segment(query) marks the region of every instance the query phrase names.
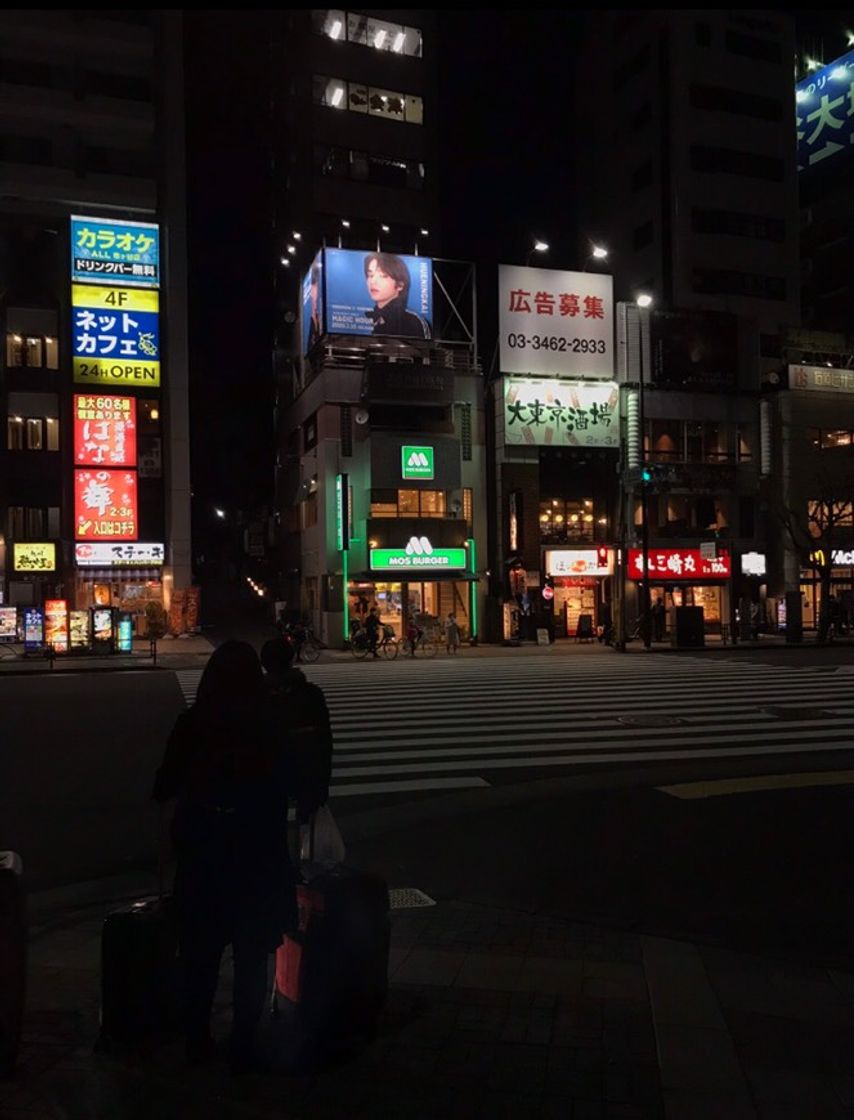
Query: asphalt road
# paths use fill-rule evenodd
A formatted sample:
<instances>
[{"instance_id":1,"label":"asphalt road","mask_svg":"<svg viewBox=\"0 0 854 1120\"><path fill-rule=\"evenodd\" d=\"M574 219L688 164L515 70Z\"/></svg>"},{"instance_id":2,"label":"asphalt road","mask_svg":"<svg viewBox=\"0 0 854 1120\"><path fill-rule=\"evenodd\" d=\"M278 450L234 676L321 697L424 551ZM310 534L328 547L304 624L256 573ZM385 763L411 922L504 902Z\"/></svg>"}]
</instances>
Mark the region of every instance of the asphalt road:
<instances>
[{"instance_id":1,"label":"asphalt road","mask_svg":"<svg viewBox=\"0 0 854 1120\"><path fill-rule=\"evenodd\" d=\"M0 755L0 848L11 847L24 856L29 889L38 889L150 865L157 834L156 812L147 796L169 732L184 703L174 672L145 671L0 677L0 709L3 725L3 746Z\"/></svg>"}]
</instances>

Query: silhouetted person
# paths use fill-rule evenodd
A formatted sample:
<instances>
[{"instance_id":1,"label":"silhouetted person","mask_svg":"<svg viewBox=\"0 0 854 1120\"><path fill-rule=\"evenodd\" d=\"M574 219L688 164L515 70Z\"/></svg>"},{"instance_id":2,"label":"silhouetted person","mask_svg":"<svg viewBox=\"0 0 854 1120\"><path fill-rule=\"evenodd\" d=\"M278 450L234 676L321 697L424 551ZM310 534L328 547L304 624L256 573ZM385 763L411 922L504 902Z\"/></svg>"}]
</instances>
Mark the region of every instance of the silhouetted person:
<instances>
[{"instance_id":1,"label":"silhouetted person","mask_svg":"<svg viewBox=\"0 0 854 1120\"><path fill-rule=\"evenodd\" d=\"M233 1071L242 1073L256 1067L255 1036L266 998L268 954L279 946L284 932L296 926L295 886L287 845L287 801L292 781L286 755L272 729L260 661L250 645L229 640L213 653L202 676L195 704L176 720L152 794L160 802L177 799L172 834L177 860L175 894L180 956L185 983L187 1054L191 1061L202 1060L211 1053L210 1017L222 952L230 943L234 958L233 1023L230 1051Z\"/></svg>"},{"instance_id":2,"label":"silhouetted person","mask_svg":"<svg viewBox=\"0 0 854 1120\"><path fill-rule=\"evenodd\" d=\"M307 823L313 812L328 801L333 744L329 713L323 692L320 687L308 681L303 672L294 666L294 650L291 644L281 639L272 639L264 644L261 650L261 662L266 672L266 685L271 702L274 727L280 735L291 760L295 787L293 792L297 803L297 818L299 823Z\"/></svg>"},{"instance_id":3,"label":"silhouetted person","mask_svg":"<svg viewBox=\"0 0 854 1120\"><path fill-rule=\"evenodd\" d=\"M662 598L658 597L651 609L653 629L653 640L659 642L664 641L665 631L665 624L666 610Z\"/></svg>"},{"instance_id":4,"label":"silhouetted person","mask_svg":"<svg viewBox=\"0 0 854 1120\"><path fill-rule=\"evenodd\" d=\"M380 626L380 620L376 608L371 608L365 623L365 627L368 643L368 647L374 658L378 658L377 647L379 638Z\"/></svg>"}]
</instances>

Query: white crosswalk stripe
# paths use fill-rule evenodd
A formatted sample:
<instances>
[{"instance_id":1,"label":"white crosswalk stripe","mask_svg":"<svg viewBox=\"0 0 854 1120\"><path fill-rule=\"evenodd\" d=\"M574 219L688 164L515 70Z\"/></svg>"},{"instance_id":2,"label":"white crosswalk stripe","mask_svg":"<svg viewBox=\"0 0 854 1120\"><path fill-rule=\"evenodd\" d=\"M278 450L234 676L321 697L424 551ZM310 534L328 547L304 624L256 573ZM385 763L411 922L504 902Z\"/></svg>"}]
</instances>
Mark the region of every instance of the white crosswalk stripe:
<instances>
[{"instance_id":1,"label":"white crosswalk stripe","mask_svg":"<svg viewBox=\"0 0 854 1120\"><path fill-rule=\"evenodd\" d=\"M740 660L654 655L445 659L436 661L338 662L305 667L306 675L325 690L336 742L332 797L482 787L524 770L549 774L579 766L775 755L852 749L854 694L847 677L823 670ZM186 703L193 703L201 670L176 672Z\"/></svg>"}]
</instances>

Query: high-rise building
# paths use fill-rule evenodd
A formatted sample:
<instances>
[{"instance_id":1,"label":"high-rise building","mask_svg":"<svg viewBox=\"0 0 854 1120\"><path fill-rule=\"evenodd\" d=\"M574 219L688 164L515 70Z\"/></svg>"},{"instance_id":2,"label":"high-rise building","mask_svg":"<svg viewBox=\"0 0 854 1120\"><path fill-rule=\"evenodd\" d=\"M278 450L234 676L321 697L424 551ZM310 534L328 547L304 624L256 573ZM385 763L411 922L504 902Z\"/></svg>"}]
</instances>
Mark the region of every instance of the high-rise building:
<instances>
[{"instance_id":1,"label":"high-rise building","mask_svg":"<svg viewBox=\"0 0 854 1120\"><path fill-rule=\"evenodd\" d=\"M0 588L4 605L40 608L47 600L62 601L72 610L112 607L128 613L141 634L147 602L174 607L190 584L190 496L188 427L182 26L180 12L9 10L0 15L0 249L5 345L0 400L6 419L6 437L0 444ZM83 644L88 623L77 614L71 633Z\"/></svg>"},{"instance_id":2,"label":"high-rise building","mask_svg":"<svg viewBox=\"0 0 854 1120\"><path fill-rule=\"evenodd\" d=\"M742 554L763 551L771 528L760 487L759 387L763 366L779 367L780 333L799 324L798 222L793 89L794 28L791 15L771 10L598 11L589 17L579 57L577 120L585 139L579 147L578 206L580 235L609 248L617 298L626 301L616 316L624 393L625 446L639 449L629 466L652 465L644 512L638 477L627 478L628 612L633 613L642 587L637 553L646 521L652 596L666 607L703 606L707 630L722 631L734 622L739 599L765 597L768 586L782 582L782 571L770 572L767 584L739 562ZM652 297L652 310L639 314L633 303L640 292ZM641 350L638 326L648 320L649 333Z\"/></svg>"}]
</instances>

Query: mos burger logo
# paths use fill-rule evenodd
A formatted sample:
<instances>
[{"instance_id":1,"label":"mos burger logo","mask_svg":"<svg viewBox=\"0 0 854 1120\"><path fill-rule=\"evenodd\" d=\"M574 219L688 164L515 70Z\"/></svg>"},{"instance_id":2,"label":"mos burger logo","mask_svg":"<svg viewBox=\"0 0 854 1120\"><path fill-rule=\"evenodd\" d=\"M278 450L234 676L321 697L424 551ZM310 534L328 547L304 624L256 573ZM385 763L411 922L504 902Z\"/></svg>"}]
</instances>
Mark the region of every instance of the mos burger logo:
<instances>
[{"instance_id":1,"label":"mos burger logo","mask_svg":"<svg viewBox=\"0 0 854 1120\"><path fill-rule=\"evenodd\" d=\"M427 536L417 537L414 536L410 538L405 550L407 556L429 556L433 554L433 547Z\"/></svg>"}]
</instances>

